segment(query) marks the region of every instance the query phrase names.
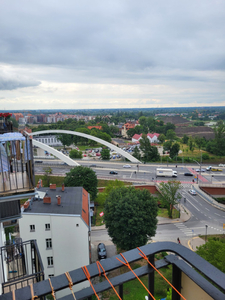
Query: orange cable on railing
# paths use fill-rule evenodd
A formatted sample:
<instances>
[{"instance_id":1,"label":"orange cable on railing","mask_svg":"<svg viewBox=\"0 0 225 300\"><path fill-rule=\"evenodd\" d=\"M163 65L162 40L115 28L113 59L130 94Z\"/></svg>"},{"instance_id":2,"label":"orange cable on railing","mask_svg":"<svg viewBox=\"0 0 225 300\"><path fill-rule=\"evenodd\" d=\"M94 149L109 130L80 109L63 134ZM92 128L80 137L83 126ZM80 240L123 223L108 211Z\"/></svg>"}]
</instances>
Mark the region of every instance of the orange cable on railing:
<instances>
[{"instance_id":1,"label":"orange cable on railing","mask_svg":"<svg viewBox=\"0 0 225 300\"><path fill-rule=\"evenodd\" d=\"M39 297L35 295L34 296L33 285L34 284L30 284L31 296L31 300L35 300L34 299Z\"/></svg>"},{"instance_id":2,"label":"orange cable on railing","mask_svg":"<svg viewBox=\"0 0 225 300\"><path fill-rule=\"evenodd\" d=\"M90 284L95 294L95 295L97 298L97 299L101 300L100 299L97 294L92 284L90 279L90 275L88 270L86 266L82 267L82 269Z\"/></svg>"},{"instance_id":3,"label":"orange cable on railing","mask_svg":"<svg viewBox=\"0 0 225 300\"><path fill-rule=\"evenodd\" d=\"M49 283L52 291L51 295L53 296L54 300L56 300L55 296L55 292L50 279L49 277Z\"/></svg>"},{"instance_id":4,"label":"orange cable on railing","mask_svg":"<svg viewBox=\"0 0 225 300\"><path fill-rule=\"evenodd\" d=\"M100 269L100 267L102 268L103 272L104 275L107 280L113 289L116 294L120 300L122 300L122 299L119 295L115 288L108 278L103 267L99 261L96 262L99 272L99 276L101 276L101 272L102 273Z\"/></svg>"},{"instance_id":5,"label":"orange cable on railing","mask_svg":"<svg viewBox=\"0 0 225 300\"><path fill-rule=\"evenodd\" d=\"M69 283L69 287L73 296L74 300L76 300L76 298L72 288L73 287L73 283L70 275L69 272L65 272L65 274L67 278Z\"/></svg>"},{"instance_id":6,"label":"orange cable on railing","mask_svg":"<svg viewBox=\"0 0 225 300\"><path fill-rule=\"evenodd\" d=\"M139 281L142 285L152 298L152 299L156 300L152 294L151 293L146 287L140 279L132 269L130 265L126 259L121 252L120 254L123 258L126 263L125 263L119 259L117 257L117 260L121 262L123 264L127 266Z\"/></svg>"},{"instance_id":7,"label":"orange cable on railing","mask_svg":"<svg viewBox=\"0 0 225 300\"><path fill-rule=\"evenodd\" d=\"M178 290L164 277L157 269L148 259L144 252L138 247L136 248L142 253L140 254L139 252L139 255L147 261L155 271L157 271L160 276L176 291L180 296L182 299L186 300L186 298L184 298Z\"/></svg>"}]
</instances>

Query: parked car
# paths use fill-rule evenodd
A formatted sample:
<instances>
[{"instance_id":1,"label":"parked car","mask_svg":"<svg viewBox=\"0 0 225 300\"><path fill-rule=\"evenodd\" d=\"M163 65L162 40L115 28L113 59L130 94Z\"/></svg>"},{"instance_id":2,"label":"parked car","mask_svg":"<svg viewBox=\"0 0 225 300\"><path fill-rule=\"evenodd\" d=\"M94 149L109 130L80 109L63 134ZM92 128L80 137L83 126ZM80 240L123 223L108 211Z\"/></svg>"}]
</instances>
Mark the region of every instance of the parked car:
<instances>
[{"instance_id":1,"label":"parked car","mask_svg":"<svg viewBox=\"0 0 225 300\"><path fill-rule=\"evenodd\" d=\"M43 163L43 161L37 161L39 160L35 161L35 163Z\"/></svg>"},{"instance_id":2,"label":"parked car","mask_svg":"<svg viewBox=\"0 0 225 300\"><path fill-rule=\"evenodd\" d=\"M213 168L210 170L216 172L217 171L222 172L224 170L217 168Z\"/></svg>"},{"instance_id":3,"label":"parked car","mask_svg":"<svg viewBox=\"0 0 225 300\"><path fill-rule=\"evenodd\" d=\"M101 154L100 153L96 153L96 156L101 156Z\"/></svg>"},{"instance_id":4,"label":"parked car","mask_svg":"<svg viewBox=\"0 0 225 300\"><path fill-rule=\"evenodd\" d=\"M130 168L132 167L128 164L124 165L123 164L123 168Z\"/></svg>"},{"instance_id":5,"label":"parked car","mask_svg":"<svg viewBox=\"0 0 225 300\"><path fill-rule=\"evenodd\" d=\"M193 176L193 174L189 172L187 172L183 174L185 175L183 176Z\"/></svg>"},{"instance_id":6,"label":"parked car","mask_svg":"<svg viewBox=\"0 0 225 300\"><path fill-rule=\"evenodd\" d=\"M206 168L207 171L211 171L212 167L210 166Z\"/></svg>"},{"instance_id":7,"label":"parked car","mask_svg":"<svg viewBox=\"0 0 225 300\"><path fill-rule=\"evenodd\" d=\"M110 171L109 174L113 174L117 175L119 173L115 171Z\"/></svg>"},{"instance_id":8,"label":"parked car","mask_svg":"<svg viewBox=\"0 0 225 300\"><path fill-rule=\"evenodd\" d=\"M100 259L104 259L107 258L107 254L105 244L103 243L99 243L97 247L98 258Z\"/></svg>"},{"instance_id":9,"label":"parked car","mask_svg":"<svg viewBox=\"0 0 225 300\"><path fill-rule=\"evenodd\" d=\"M96 164L93 164L88 167L96 167Z\"/></svg>"},{"instance_id":10,"label":"parked car","mask_svg":"<svg viewBox=\"0 0 225 300\"><path fill-rule=\"evenodd\" d=\"M217 166L221 167L225 167L225 164L220 164Z\"/></svg>"},{"instance_id":11,"label":"parked car","mask_svg":"<svg viewBox=\"0 0 225 300\"><path fill-rule=\"evenodd\" d=\"M187 191L192 195L197 195L196 191L191 189L192 190Z\"/></svg>"},{"instance_id":12,"label":"parked car","mask_svg":"<svg viewBox=\"0 0 225 300\"><path fill-rule=\"evenodd\" d=\"M201 172L205 172L206 170L207 169L201 168ZM196 169L196 172L200 172L200 169Z\"/></svg>"}]
</instances>

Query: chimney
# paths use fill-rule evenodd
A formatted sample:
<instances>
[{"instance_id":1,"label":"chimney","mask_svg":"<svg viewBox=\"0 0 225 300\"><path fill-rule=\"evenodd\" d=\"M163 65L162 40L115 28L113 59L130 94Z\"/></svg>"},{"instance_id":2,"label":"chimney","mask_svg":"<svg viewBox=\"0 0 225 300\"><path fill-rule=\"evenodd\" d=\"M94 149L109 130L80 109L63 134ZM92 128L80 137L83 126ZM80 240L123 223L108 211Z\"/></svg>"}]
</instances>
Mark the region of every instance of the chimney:
<instances>
[{"instance_id":1,"label":"chimney","mask_svg":"<svg viewBox=\"0 0 225 300\"><path fill-rule=\"evenodd\" d=\"M50 184L50 190L56 190L56 184Z\"/></svg>"},{"instance_id":2,"label":"chimney","mask_svg":"<svg viewBox=\"0 0 225 300\"><path fill-rule=\"evenodd\" d=\"M43 187L42 178L41 180L41 187Z\"/></svg>"},{"instance_id":3,"label":"chimney","mask_svg":"<svg viewBox=\"0 0 225 300\"><path fill-rule=\"evenodd\" d=\"M24 209L27 209L29 206L30 202L28 201L27 200L24 204Z\"/></svg>"},{"instance_id":4,"label":"chimney","mask_svg":"<svg viewBox=\"0 0 225 300\"><path fill-rule=\"evenodd\" d=\"M58 195L57 200L57 204L58 206L61 205L61 197L62 196Z\"/></svg>"},{"instance_id":5,"label":"chimney","mask_svg":"<svg viewBox=\"0 0 225 300\"><path fill-rule=\"evenodd\" d=\"M37 185L37 189L39 189L39 182Z\"/></svg>"},{"instance_id":6,"label":"chimney","mask_svg":"<svg viewBox=\"0 0 225 300\"><path fill-rule=\"evenodd\" d=\"M43 203L47 204L51 204L51 197L48 196L47 198L46 195L43 199Z\"/></svg>"},{"instance_id":7,"label":"chimney","mask_svg":"<svg viewBox=\"0 0 225 300\"><path fill-rule=\"evenodd\" d=\"M64 193L65 186L63 182L62 186L62 190Z\"/></svg>"}]
</instances>

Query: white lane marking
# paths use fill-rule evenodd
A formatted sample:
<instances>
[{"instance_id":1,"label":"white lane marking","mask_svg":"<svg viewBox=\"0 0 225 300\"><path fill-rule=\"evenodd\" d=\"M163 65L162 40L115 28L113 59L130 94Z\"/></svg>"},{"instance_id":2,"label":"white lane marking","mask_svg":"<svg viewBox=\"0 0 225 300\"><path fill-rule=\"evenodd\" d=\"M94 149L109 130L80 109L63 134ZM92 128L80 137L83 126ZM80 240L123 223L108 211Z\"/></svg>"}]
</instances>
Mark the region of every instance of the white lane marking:
<instances>
[{"instance_id":1,"label":"white lane marking","mask_svg":"<svg viewBox=\"0 0 225 300\"><path fill-rule=\"evenodd\" d=\"M214 214L220 216L222 216L220 214L216 213Z\"/></svg>"},{"instance_id":2,"label":"white lane marking","mask_svg":"<svg viewBox=\"0 0 225 300\"><path fill-rule=\"evenodd\" d=\"M209 211L208 207L207 209L206 207L205 209Z\"/></svg>"},{"instance_id":3,"label":"white lane marking","mask_svg":"<svg viewBox=\"0 0 225 300\"><path fill-rule=\"evenodd\" d=\"M196 207L196 210L200 211L196 206L189 201L188 201L195 209Z\"/></svg>"}]
</instances>

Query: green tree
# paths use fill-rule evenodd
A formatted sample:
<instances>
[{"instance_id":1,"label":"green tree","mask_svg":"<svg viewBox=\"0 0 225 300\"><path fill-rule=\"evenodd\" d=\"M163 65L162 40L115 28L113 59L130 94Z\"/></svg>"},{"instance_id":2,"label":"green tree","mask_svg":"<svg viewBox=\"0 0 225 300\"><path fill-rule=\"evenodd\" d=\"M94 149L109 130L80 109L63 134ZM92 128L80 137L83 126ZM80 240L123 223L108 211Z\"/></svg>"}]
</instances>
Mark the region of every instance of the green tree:
<instances>
[{"instance_id":1,"label":"green tree","mask_svg":"<svg viewBox=\"0 0 225 300\"><path fill-rule=\"evenodd\" d=\"M225 254L224 256L225 250L225 241L224 239L214 238L209 238L207 242L204 244L198 247L197 251L195 252L203 258L221 271L225 273Z\"/></svg>"},{"instance_id":2,"label":"green tree","mask_svg":"<svg viewBox=\"0 0 225 300\"><path fill-rule=\"evenodd\" d=\"M141 155L140 150L138 146L135 146L133 154L133 156L139 160L141 159Z\"/></svg>"},{"instance_id":3,"label":"green tree","mask_svg":"<svg viewBox=\"0 0 225 300\"><path fill-rule=\"evenodd\" d=\"M159 142L163 144L164 143L166 138L164 134L160 134L158 138L158 140L161 141Z\"/></svg>"},{"instance_id":4,"label":"green tree","mask_svg":"<svg viewBox=\"0 0 225 300\"><path fill-rule=\"evenodd\" d=\"M182 197L179 191L181 184L179 181L169 181L165 183L165 182L160 183L160 188L159 186L160 192L160 193L159 197L161 202L166 206L168 213L169 218L172 218L172 216L174 205L176 205Z\"/></svg>"},{"instance_id":5,"label":"green tree","mask_svg":"<svg viewBox=\"0 0 225 300\"><path fill-rule=\"evenodd\" d=\"M141 116L139 119L139 124L145 127L147 127L147 118L145 116Z\"/></svg>"},{"instance_id":6,"label":"green tree","mask_svg":"<svg viewBox=\"0 0 225 300\"><path fill-rule=\"evenodd\" d=\"M150 142L147 136L143 134L141 139L140 140L140 148L142 151L144 155L143 156L143 160L147 162L152 161L156 161L160 159L160 158L157 147L151 146Z\"/></svg>"},{"instance_id":7,"label":"green tree","mask_svg":"<svg viewBox=\"0 0 225 300\"><path fill-rule=\"evenodd\" d=\"M214 149L214 154L219 155L225 155L225 126L222 120L217 123L217 127L214 128L215 136L216 149L215 147Z\"/></svg>"},{"instance_id":8,"label":"green tree","mask_svg":"<svg viewBox=\"0 0 225 300\"><path fill-rule=\"evenodd\" d=\"M182 139L183 144L188 144L189 137L188 137L185 133Z\"/></svg>"},{"instance_id":9,"label":"green tree","mask_svg":"<svg viewBox=\"0 0 225 300\"><path fill-rule=\"evenodd\" d=\"M166 151L170 151L172 147L172 141L167 141L163 143L163 150Z\"/></svg>"},{"instance_id":10,"label":"green tree","mask_svg":"<svg viewBox=\"0 0 225 300\"><path fill-rule=\"evenodd\" d=\"M71 169L70 172L66 173L66 176L64 182L66 187L82 186L91 196L91 197L93 201L96 197L98 191L97 188L98 180L97 182L97 177L94 171L90 168L81 166L77 166L77 167Z\"/></svg>"},{"instance_id":11,"label":"green tree","mask_svg":"<svg viewBox=\"0 0 225 300\"><path fill-rule=\"evenodd\" d=\"M170 157L173 158L177 156L179 152L180 148L180 144L178 143L174 143L171 148L170 153Z\"/></svg>"},{"instance_id":12,"label":"green tree","mask_svg":"<svg viewBox=\"0 0 225 300\"><path fill-rule=\"evenodd\" d=\"M176 136L175 131L171 129L170 128L167 132L166 137L167 139L172 141L175 140Z\"/></svg>"},{"instance_id":13,"label":"green tree","mask_svg":"<svg viewBox=\"0 0 225 300\"><path fill-rule=\"evenodd\" d=\"M78 159L82 158L83 154L82 156L82 151L76 150L78 149L74 149L69 152L69 157L73 159L78 158Z\"/></svg>"},{"instance_id":14,"label":"green tree","mask_svg":"<svg viewBox=\"0 0 225 300\"><path fill-rule=\"evenodd\" d=\"M194 149L194 144L192 138L189 138L189 147L190 151L193 151Z\"/></svg>"},{"instance_id":15,"label":"green tree","mask_svg":"<svg viewBox=\"0 0 225 300\"><path fill-rule=\"evenodd\" d=\"M57 139L60 140L64 147L65 150L65 146L69 146L73 143L73 139L72 135L66 134L59 134L58 136L57 134Z\"/></svg>"},{"instance_id":16,"label":"green tree","mask_svg":"<svg viewBox=\"0 0 225 300\"><path fill-rule=\"evenodd\" d=\"M50 184L50 174L52 174L52 168L50 167L45 167L43 168L44 174L44 178L43 176L44 181L44 185L49 186Z\"/></svg>"},{"instance_id":17,"label":"green tree","mask_svg":"<svg viewBox=\"0 0 225 300\"><path fill-rule=\"evenodd\" d=\"M155 235L157 224L157 203L154 197L146 190L140 190L133 187L126 188L122 187L123 188L112 189L105 202L104 219L109 234L115 244L122 249L127 250L146 244L149 238Z\"/></svg>"},{"instance_id":18,"label":"green tree","mask_svg":"<svg viewBox=\"0 0 225 300\"><path fill-rule=\"evenodd\" d=\"M103 192L99 193L98 194L96 199L95 200L96 204L97 202L99 206L104 206L106 198L112 190L113 189L121 187L124 187L124 182L122 181L120 181L116 179L117 180L109 180L107 183L106 187Z\"/></svg>"},{"instance_id":19,"label":"green tree","mask_svg":"<svg viewBox=\"0 0 225 300\"><path fill-rule=\"evenodd\" d=\"M131 138L136 134L136 132L135 128L130 128L127 132L128 137ZM137 125L136 127L138 127Z\"/></svg>"},{"instance_id":20,"label":"green tree","mask_svg":"<svg viewBox=\"0 0 225 300\"><path fill-rule=\"evenodd\" d=\"M106 148L104 148L103 150L102 148L101 155L102 159L105 160L109 160L110 158L110 150Z\"/></svg>"}]
</instances>

